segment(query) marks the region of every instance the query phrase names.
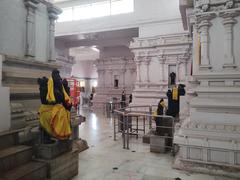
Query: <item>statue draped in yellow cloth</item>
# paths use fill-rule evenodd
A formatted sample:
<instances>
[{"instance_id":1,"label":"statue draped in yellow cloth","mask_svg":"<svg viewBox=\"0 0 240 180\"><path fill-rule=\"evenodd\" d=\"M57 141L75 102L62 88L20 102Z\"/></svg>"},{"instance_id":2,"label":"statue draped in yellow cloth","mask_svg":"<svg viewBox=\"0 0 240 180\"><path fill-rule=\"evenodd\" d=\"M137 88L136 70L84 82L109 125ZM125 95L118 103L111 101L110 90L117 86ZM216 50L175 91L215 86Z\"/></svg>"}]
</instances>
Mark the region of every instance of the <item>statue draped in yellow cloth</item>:
<instances>
[{"instance_id":1,"label":"statue draped in yellow cloth","mask_svg":"<svg viewBox=\"0 0 240 180\"><path fill-rule=\"evenodd\" d=\"M53 70L52 75L48 80L46 77L40 78L38 79L38 83L40 87L40 96L42 104L39 109L40 123L41 128L49 135L56 138L61 140L69 138L71 134L70 117L70 111L72 106L70 97L69 96L69 88L66 80L62 80L59 74L59 70Z\"/></svg>"}]
</instances>

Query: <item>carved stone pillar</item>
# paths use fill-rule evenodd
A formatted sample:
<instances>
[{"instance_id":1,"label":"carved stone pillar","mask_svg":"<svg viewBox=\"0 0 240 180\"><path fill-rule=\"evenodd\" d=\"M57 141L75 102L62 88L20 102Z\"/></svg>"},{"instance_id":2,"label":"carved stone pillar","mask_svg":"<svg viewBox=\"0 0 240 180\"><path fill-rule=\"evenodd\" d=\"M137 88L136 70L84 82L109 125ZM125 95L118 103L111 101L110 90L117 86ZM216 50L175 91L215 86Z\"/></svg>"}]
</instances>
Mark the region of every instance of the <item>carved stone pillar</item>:
<instances>
[{"instance_id":1,"label":"carved stone pillar","mask_svg":"<svg viewBox=\"0 0 240 180\"><path fill-rule=\"evenodd\" d=\"M197 14L197 16L199 23L198 27L200 32L201 51L201 60L200 69L212 69L209 54L209 29L212 24L211 24L210 20L214 18L216 15L212 13L210 14L200 15L198 16Z\"/></svg>"},{"instance_id":2,"label":"carved stone pillar","mask_svg":"<svg viewBox=\"0 0 240 180\"><path fill-rule=\"evenodd\" d=\"M106 87L105 79L106 71L104 70L102 70L102 78L101 79L103 87Z\"/></svg>"},{"instance_id":3,"label":"carved stone pillar","mask_svg":"<svg viewBox=\"0 0 240 180\"><path fill-rule=\"evenodd\" d=\"M125 87L125 77L126 69L122 69L121 71L122 75L122 86Z\"/></svg>"},{"instance_id":4,"label":"carved stone pillar","mask_svg":"<svg viewBox=\"0 0 240 180\"><path fill-rule=\"evenodd\" d=\"M141 75L140 71L141 61L139 60L136 61L137 69L137 80L136 78L137 82L141 82Z\"/></svg>"},{"instance_id":5,"label":"carved stone pillar","mask_svg":"<svg viewBox=\"0 0 240 180\"><path fill-rule=\"evenodd\" d=\"M239 15L239 12L235 11L233 12L226 12L220 13L220 17L224 18L223 19L222 23L223 23L225 30L225 36L224 47L225 45L224 51L225 49L224 58L224 63L223 68L234 68L236 67L234 55L233 50L233 27L236 22L237 24L237 21L233 18Z\"/></svg>"},{"instance_id":6,"label":"carved stone pillar","mask_svg":"<svg viewBox=\"0 0 240 180\"><path fill-rule=\"evenodd\" d=\"M113 71L111 70L109 70L110 82L111 87L113 87Z\"/></svg>"},{"instance_id":7,"label":"carved stone pillar","mask_svg":"<svg viewBox=\"0 0 240 180\"><path fill-rule=\"evenodd\" d=\"M159 73L160 78L159 79L160 83L164 81L164 65L165 57L159 57L158 61L159 59L159 69L160 75Z\"/></svg>"},{"instance_id":8,"label":"carved stone pillar","mask_svg":"<svg viewBox=\"0 0 240 180\"><path fill-rule=\"evenodd\" d=\"M27 0L24 2L27 9L26 27L26 49L25 56L31 57L35 57L35 43L36 45L35 38L36 29L35 24L35 11L39 2L38 0Z\"/></svg>"},{"instance_id":9,"label":"carved stone pillar","mask_svg":"<svg viewBox=\"0 0 240 180\"><path fill-rule=\"evenodd\" d=\"M169 74L169 64L164 63L163 66L164 67L163 70L164 68L163 75L163 82L168 82Z\"/></svg>"},{"instance_id":10,"label":"carved stone pillar","mask_svg":"<svg viewBox=\"0 0 240 180\"><path fill-rule=\"evenodd\" d=\"M146 58L146 60L144 62L146 70L146 73L145 82L148 82L146 83L150 82L149 73L149 66L151 59L150 58Z\"/></svg>"},{"instance_id":11,"label":"carved stone pillar","mask_svg":"<svg viewBox=\"0 0 240 180\"><path fill-rule=\"evenodd\" d=\"M98 74L98 87L102 87L102 70L97 70Z\"/></svg>"},{"instance_id":12,"label":"carved stone pillar","mask_svg":"<svg viewBox=\"0 0 240 180\"><path fill-rule=\"evenodd\" d=\"M58 8L52 5L51 4L48 8L49 23L49 27L48 40L49 40L48 45L48 51L49 49L48 54L49 52L48 56L48 60L50 61L54 61L56 60L55 53L55 21L58 17L58 15L62 12L61 9Z\"/></svg>"},{"instance_id":13,"label":"carved stone pillar","mask_svg":"<svg viewBox=\"0 0 240 180\"><path fill-rule=\"evenodd\" d=\"M176 84L179 82L180 78L180 63L181 62L177 61L176 68Z\"/></svg>"}]
</instances>

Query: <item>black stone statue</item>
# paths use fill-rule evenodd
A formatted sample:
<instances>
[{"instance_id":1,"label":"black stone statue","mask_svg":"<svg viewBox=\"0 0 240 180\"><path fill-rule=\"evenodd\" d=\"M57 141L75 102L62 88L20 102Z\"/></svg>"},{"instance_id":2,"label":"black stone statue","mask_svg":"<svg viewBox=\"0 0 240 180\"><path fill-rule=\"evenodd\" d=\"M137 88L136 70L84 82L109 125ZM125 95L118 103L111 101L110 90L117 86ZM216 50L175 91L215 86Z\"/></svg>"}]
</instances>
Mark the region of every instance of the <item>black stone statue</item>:
<instances>
[{"instance_id":1,"label":"black stone statue","mask_svg":"<svg viewBox=\"0 0 240 180\"><path fill-rule=\"evenodd\" d=\"M180 106L179 108L180 102L180 96L184 96L185 94L185 85L183 84L179 84L179 86L177 88L177 99L173 99L173 90L168 90L167 94L168 100L168 108L167 115L173 116L174 117L178 117L180 110Z\"/></svg>"},{"instance_id":2,"label":"black stone statue","mask_svg":"<svg viewBox=\"0 0 240 180\"><path fill-rule=\"evenodd\" d=\"M54 90L55 102L49 102L47 101L48 87L48 83L49 79L45 77L40 78L39 77L37 81L39 85L39 89L41 102L43 105L51 105L62 104L65 108L66 110L70 111L72 106L72 105L66 102L65 101L63 89L63 86L68 96L70 93L70 88L69 88L67 80L65 78L62 82L62 79L57 69L53 69L51 78L52 77L54 85ZM42 131L43 139L43 143L51 143L51 136L42 128L39 129Z\"/></svg>"},{"instance_id":3,"label":"black stone statue","mask_svg":"<svg viewBox=\"0 0 240 180\"><path fill-rule=\"evenodd\" d=\"M170 85L175 85L176 81L175 83L176 75L174 72L171 72L169 76L170 76Z\"/></svg>"}]
</instances>

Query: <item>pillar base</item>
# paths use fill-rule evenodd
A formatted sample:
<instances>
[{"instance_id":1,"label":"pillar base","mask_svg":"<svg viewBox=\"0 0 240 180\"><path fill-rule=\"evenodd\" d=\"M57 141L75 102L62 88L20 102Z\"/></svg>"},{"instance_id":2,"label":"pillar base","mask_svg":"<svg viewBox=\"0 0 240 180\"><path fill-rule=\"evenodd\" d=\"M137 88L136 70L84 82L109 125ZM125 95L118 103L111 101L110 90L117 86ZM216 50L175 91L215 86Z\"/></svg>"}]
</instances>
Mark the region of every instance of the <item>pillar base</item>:
<instances>
[{"instance_id":1,"label":"pillar base","mask_svg":"<svg viewBox=\"0 0 240 180\"><path fill-rule=\"evenodd\" d=\"M223 67L225 69L234 69L238 66L235 64L224 64Z\"/></svg>"}]
</instances>

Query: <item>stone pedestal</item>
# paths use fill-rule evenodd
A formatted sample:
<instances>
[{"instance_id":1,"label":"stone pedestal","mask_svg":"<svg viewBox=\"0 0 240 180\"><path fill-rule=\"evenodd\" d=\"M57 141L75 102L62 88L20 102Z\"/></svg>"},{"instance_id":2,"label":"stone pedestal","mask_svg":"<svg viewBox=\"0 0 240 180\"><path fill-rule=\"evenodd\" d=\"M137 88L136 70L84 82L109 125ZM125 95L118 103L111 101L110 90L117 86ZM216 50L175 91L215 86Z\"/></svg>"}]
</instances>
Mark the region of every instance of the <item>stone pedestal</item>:
<instances>
[{"instance_id":1,"label":"stone pedestal","mask_svg":"<svg viewBox=\"0 0 240 180\"><path fill-rule=\"evenodd\" d=\"M0 108L0 115L1 113L0 120L0 132L3 131L9 130L10 128L10 96L10 92L9 88L5 87L2 87L2 65L3 57L4 56L0 55L0 95L1 99Z\"/></svg>"},{"instance_id":2,"label":"stone pedestal","mask_svg":"<svg viewBox=\"0 0 240 180\"><path fill-rule=\"evenodd\" d=\"M165 144L166 146L166 138L162 137L152 134L150 136L150 152L161 153L165 153L166 151Z\"/></svg>"},{"instance_id":3,"label":"stone pedestal","mask_svg":"<svg viewBox=\"0 0 240 180\"><path fill-rule=\"evenodd\" d=\"M10 101L9 96L10 96L9 92L9 88L4 87L0 87L0 98L1 96L0 111L1 116L0 119L0 131L5 131L10 129Z\"/></svg>"},{"instance_id":4,"label":"stone pedestal","mask_svg":"<svg viewBox=\"0 0 240 180\"><path fill-rule=\"evenodd\" d=\"M36 156L37 158L48 159L53 159L67 152L70 152L72 149L72 140L66 140L60 141L60 140L50 144L41 144L37 146Z\"/></svg>"}]
</instances>

